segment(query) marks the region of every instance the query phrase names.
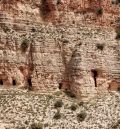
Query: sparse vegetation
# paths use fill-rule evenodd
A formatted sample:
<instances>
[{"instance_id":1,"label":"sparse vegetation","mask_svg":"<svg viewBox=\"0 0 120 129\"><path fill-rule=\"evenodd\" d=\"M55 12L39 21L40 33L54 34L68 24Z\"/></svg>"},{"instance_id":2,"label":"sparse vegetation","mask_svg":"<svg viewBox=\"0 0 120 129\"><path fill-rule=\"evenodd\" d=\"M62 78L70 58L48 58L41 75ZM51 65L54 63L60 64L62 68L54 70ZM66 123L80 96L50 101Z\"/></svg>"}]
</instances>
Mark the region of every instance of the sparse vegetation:
<instances>
[{"instance_id":1,"label":"sparse vegetation","mask_svg":"<svg viewBox=\"0 0 120 129\"><path fill-rule=\"evenodd\" d=\"M114 125L113 123L112 129L117 129L119 127L120 123L120 118Z\"/></svg>"},{"instance_id":2,"label":"sparse vegetation","mask_svg":"<svg viewBox=\"0 0 120 129\"><path fill-rule=\"evenodd\" d=\"M77 107L77 105L76 104L72 104L70 108L72 111L76 111Z\"/></svg>"},{"instance_id":3,"label":"sparse vegetation","mask_svg":"<svg viewBox=\"0 0 120 129\"><path fill-rule=\"evenodd\" d=\"M112 4L119 4L120 2L120 0L112 0Z\"/></svg>"},{"instance_id":4,"label":"sparse vegetation","mask_svg":"<svg viewBox=\"0 0 120 129\"><path fill-rule=\"evenodd\" d=\"M33 32L36 32L36 29L34 27L30 30Z\"/></svg>"},{"instance_id":5,"label":"sparse vegetation","mask_svg":"<svg viewBox=\"0 0 120 129\"><path fill-rule=\"evenodd\" d=\"M61 118L61 113L58 111L57 111L54 116L53 118L57 120Z\"/></svg>"},{"instance_id":6,"label":"sparse vegetation","mask_svg":"<svg viewBox=\"0 0 120 129\"><path fill-rule=\"evenodd\" d=\"M77 120L81 122L85 120L83 119L85 119L87 115L85 111L83 111L77 115Z\"/></svg>"},{"instance_id":7,"label":"sparse vegetation","mask_svg":"<svg viewBox=\"0 0 120 129\"><path fill-rule=\"evenodd\" d=\"M26 120L25 123L27 125L30 123Z\"/></svg>"},{"instance_id":8,"label":"sparse vegetation","mask_svg":"<svg viewBox=\"0 0 120 129\"><path fill-rule=\"evenodd\" d=\"M46 123L45 122L44 127L48 127L49 125L50 124Z\"/></svg>"},{"instance_id":9,"label":"sparse vegetation","mask_svg":"<svg viewBox=\"0 0 120 129\"><path fill-rule=\"evenodd\" d=\"M55 102L54 106L55 108L59 108L63 106L63 104L62 100L59 100Z\"/></svg>"},{"instance_id":10,"label":"sparse vegetation","mask_svg":"<svg viewBox=\"0 0 120 129\"><path fill-rule=\"evenodd\" d=\"M96 45L97 49L98 49L102 51L104 49L104 45L102 44L98 44Z\"/></svg>"},{"instance_id":11,"label":"sparse vegetation","mask_svg":"<svg viewBox=\"0 0 120 129\"><path fill-rule=\"evenodd\" d=\"M25 39L27 38L23 39L21 46L22 51L25 52L26 52L26 51L28 48L29 47L29 43L27 39Z\"/></svg>"},{"instance_id":12,"label":"sparse vegetation","mask_svg":"<svg viewBox=\"0 0 120 129\"><path fill-rule=\"evenodd\" d=\"M10 30L11 29L7 26L3 25L1 25L1 27L5 33L9 32Z\"/></svg>"},{"instance_id":13,"label":"sparse vegetation","mask_svg":"<svg viewBox=\"0 0 120 129\"><path fill-rule=\"evenodd\" d=\"M67 39L63 39L63 43L69 43L69 40Z\"/></svg>"},{"instance_id":14,"label":"sparse vegetation","mask_svg":"<svg viewBox=\"0 0 120 129\"><path fill-rule=\"evenodd\" d=\"M61 0L57 0L57 5L61 3Z\"/></svg>"},{"instance_id":15,"label":"sparse vegetation","mask_svg":"<svg viewBox=\"0 0 120 129\"><path fill-rule=\"evenodd\" d=\"M65 90L65 94L69 97L74 98L76 98L75 94L68 90Z\"/></svg>"},{"instance_id":16,"label":"sparse vegetation","mask_svg":"<svg viewBox=\"0 0 120 129\"><path fill-rule=\"evenodd\" d=\"M48 98L49 100L53 98L53 96L52 95L48 95Z\"/></svg>"},{"instance_id":17,"label":"sparse vegetation","mask_svg":"<svg viewBox=\"0 0 120 129\"><path fill-rule=\"evenodd\" d=\"M80 106L83 106L84 104L84 102L82 101L81 102L80 101L78 105Z\"/></svg>"},{"instance_id":18,"label":"sparse vegetation","mask_svg":"<svg viewBox=\"0 0 120 129\"><path fill-rule=\"evenodd\" d=\"M102 15L103 13L103 9L101 8L97 8L96 11L97 16L98 15Z\"/></svg>"},{"instance_id":19,"label":"sparse vegetation","mask_svg":"<svg viewBox=\"0 0 120 129\"><path fill-rule=\"evenodd\" d=\"M57 91L53 94L57 96L58 96L62 95L62 91Z\"/></svg>"},{"instance_id":20,"label":"sparse vegetation","mask_svg":"<svg viewBox=\"0 0 120 129\"><path fill-rule=\"evenodd\" d=\"M40 123L33 123L30 128L31 129L43 129L43 125Z\"/></svg>"},{"instance_id":21,"label":"sparse vegetation","mask_svg":"<svg viewBox=\"0 0 120 129\"><path fill-rule=\"evenodd\" d=\"M1 120L4 119L7 123L11 122L12 124L11 126L10 124L5 128L16 129L39 129L39 127L46 128L57 128L55 129L62 128L69 128L69 129L77 127L89 128L89 127L93 128L95 127L99 129L103 128L104 129L108 129L108 128L112 129L117 129L120 127L119 122L119 111L120 107L119 102L120 98L120 94L116 93L103 95L98 98L94 98L94 104L91 105L91 101L90 100L87 104L85 101L84 105L88 106L87 112L85 108L81 106L81 107L78 106L79 102L73 102L76 100L69 98L69 100L66 96L62 96L58 97L58 95L57 98L64 100L64 108L60 109L59 107L57 110L53 108L55 99L56 101L56 96L54 95L53 94L53 99L48 99L52 97L48 97L49 94L42 94L31 92L28 93L18 89L13 89L15 90L0 90L0 106L1 112L0 110L1 116ZM77 110L73 112L70 108L71 105L77 105ZM104 107L109 107L113 106L112 111L111 108L108 110L104 110ZM83 121L89 125L86 125L81 123L79 123ZM111 124L111 118L115 118L114 119L112 123ZM101 120L99 124L97 123L99 119ZM83 105L83 102L81 100L81 105ZM112 117L107 117L108 115ZM42 124L37 124L40 122ZM86 118L87 115L87 120ZM105 123L103 122L106 121Z\"/></svg>"},{"instance_id":22,"label":"sparse vegetation","mask_svg":"<svg viewBox=\"0 0 120 129\"><path fill-rule=\"evenodd\" d=\"M120 30L115 33L117 33L116 38L118 40L120 40Z\"/></svg>"}]
</instances>

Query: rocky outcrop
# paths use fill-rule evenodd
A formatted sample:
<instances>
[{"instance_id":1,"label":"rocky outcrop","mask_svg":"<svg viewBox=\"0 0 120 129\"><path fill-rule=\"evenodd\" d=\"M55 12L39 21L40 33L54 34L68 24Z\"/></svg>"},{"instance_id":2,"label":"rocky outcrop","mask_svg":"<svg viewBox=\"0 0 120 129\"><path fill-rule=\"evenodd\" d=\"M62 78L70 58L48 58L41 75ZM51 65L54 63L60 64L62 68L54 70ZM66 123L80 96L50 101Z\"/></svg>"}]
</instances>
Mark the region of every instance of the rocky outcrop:
<instances>
[{"instance_id":1,"label":"rocky outcrop","mask_svg":"<svg viewBox=\"0 0 120 129\"><path fill-rule=\"evenodd\" d=\"M107 91L111 89L118 90L120 85L120 45L119 40L116 40L116 32L115 28L119 25L115 23L119 17L119 3L108 0L103 1L91 0L84 0L79 1L75 0L56 0L58 1L48 0L43 1L37 0L32 1L20 0L10 0L12 1L7 0L5 1L1 1L0 6L0 51L0 83L8 87L17 85L19 87L24 87L29 85L31 87L42 92L53 92L59 88L67 89L72 91L79 96L88 96L88 94L93 95L99 92Z\"/></svg>"}]
</instances>

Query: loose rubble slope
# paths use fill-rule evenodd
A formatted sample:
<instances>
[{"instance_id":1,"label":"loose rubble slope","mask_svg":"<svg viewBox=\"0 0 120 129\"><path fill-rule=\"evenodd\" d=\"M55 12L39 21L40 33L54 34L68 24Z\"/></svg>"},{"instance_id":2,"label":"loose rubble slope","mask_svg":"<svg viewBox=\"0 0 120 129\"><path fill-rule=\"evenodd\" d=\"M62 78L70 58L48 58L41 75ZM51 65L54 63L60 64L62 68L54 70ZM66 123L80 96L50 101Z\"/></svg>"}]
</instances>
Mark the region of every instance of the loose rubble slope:
<instances>
[{"instance_id":1,"label":"loose rubble slope","mask_svg":"<svg viewBox=\"0 0 120 129\"><path fill-rule=\"evenodd\" d=\"M52 95L48 94L41 94L30 92L20 90L12 89L8 90L2 89L0 91L0 129L32 129L30 125L39 123L42 127L43 125L43 129L120 129L120 94L117 92L106 93L97 97L93 99L88 102L84 102L76 100L75 98L71 98L67 96L63 93L59 91L58 91ZM62 107L58 108L54 106L56 102L60 101L61 99L63 103ZM85 119L83 118L82 120L78 119L78 114L82 114L81 113L85 114ZM61 115L61 118L55 119L55 115L58 111ZM71 107L72 104L72 109Z\"/></svg>"}]
</instances>

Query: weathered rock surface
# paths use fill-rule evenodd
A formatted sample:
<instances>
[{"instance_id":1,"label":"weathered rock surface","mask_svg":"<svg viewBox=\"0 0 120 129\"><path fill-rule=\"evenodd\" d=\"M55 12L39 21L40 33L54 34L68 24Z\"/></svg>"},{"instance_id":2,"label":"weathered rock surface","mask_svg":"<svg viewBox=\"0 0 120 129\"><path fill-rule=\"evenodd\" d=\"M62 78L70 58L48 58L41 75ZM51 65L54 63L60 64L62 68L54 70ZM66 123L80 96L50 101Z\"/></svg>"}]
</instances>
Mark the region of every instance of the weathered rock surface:
<instances>
[{"instance_id":1,"label":"weathered rock surface","mask_svg":"<svg viewBox=\"0 0 120 129\"><path fill-rule=\"evenodd\" d=\"M0 90L0 125L1 129L32 129L30 128L33 123L39 123L43 125L43 129L96 129L120 129L120 94L116 92L115 92L108 94L103 94L96 98L92 99L88 102L81 103L81 104L75 100L67 97L63 94L59 94L59 97L57 92L51 95L45 94L38 94L30 92L30 93L24 91L18 90L14 90L10 89L12 90ZM82 112L86 114L85 120L84 118L82 122L77 119L78 114ZM62 100L63 104L64 105L60 108L55 108L54 105L58 100ZM61 119L56 119L55 120L54 115L59 111L61 115ZM76 109L77 110L71 110L71 105L75 105Z\"/></svg>"},{"instance_id":2,"label":"weathered rock surface","mask_svg":"<svg viewBox=\"0 0 120 129\"><path fill-rule=\"evenodd\" d=\"M87 96L88 94L93 95L98 92L108 91L108 89L113 89L117 90L120 85L120 41L116 40L116 32L115 28L119 25L115 22L119 19L120 11L119 3L113 2L109 0L100 1L94 0L82 0L80 1L76 0L72 1L68 0L59 0L61 1L47 0L44 1L40 0L36 0L32 1L26 0L5 0L0 2L0 82L8 87L14 85L21 87L25 87L27 85L33 86L33 88L43 92L48 92L55 91L61 83L64 89L70 89L79 96Z\"/></svg>"}]
</instances>

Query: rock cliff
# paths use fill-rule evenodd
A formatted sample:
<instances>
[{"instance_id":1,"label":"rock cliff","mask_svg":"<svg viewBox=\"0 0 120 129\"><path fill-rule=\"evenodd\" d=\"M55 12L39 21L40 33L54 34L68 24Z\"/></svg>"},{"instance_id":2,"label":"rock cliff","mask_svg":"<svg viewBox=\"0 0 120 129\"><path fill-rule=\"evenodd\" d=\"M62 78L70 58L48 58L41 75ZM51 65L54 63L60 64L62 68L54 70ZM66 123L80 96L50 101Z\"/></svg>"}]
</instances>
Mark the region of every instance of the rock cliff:
<instances>
[{"instance_id":1,"label":"rock cliff","mask_svg":"<svg viewBox=\"0 0 120 129\"><path fill-rule=\"evenodd\" d=\"M2 0L0 3L0 84L9 87L17 85L19 87L26 87L27 85L35 90L39 90L41 92L53 92L59 88L61 89L70 90L79 96L84 96L93 95L100 92L111 90L119 90L120 82L120 40L119 42L120 34L119 28L120 8L120 4L119 0L114 1L108 0L39 0Z\"/></svg>"}]
</instances>

